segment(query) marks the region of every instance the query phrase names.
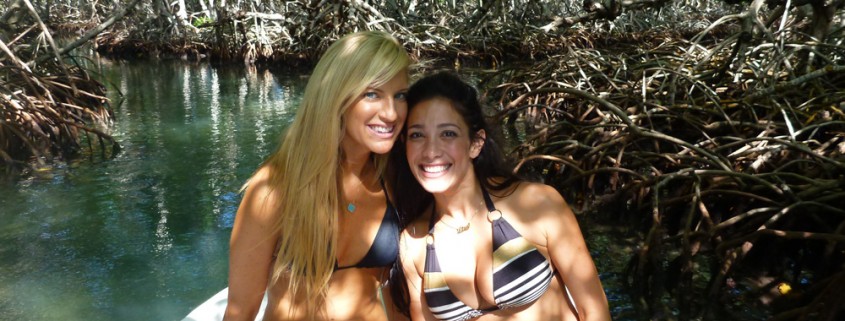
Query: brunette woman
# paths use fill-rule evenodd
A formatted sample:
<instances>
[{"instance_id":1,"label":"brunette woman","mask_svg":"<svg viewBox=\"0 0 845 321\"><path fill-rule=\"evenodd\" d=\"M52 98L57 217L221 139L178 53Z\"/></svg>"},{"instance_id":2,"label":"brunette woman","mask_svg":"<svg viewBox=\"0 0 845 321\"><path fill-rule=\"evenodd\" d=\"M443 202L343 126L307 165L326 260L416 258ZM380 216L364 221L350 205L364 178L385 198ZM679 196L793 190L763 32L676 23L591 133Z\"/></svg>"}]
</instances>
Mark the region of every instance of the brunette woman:
<instances>
[{"instance_id":1,"label":"brunette woman","mask_svg":"<svg viewBox=\"0 0 845 321\"><path fill-rule=\"evenodd\" d=\"M397 200L404 212L415 218L403 231L400 243L400 263L391 280L394 285L393 298L399 309L415 320L610 320L608 302L573 212L559 193L550 186L518 180L505 168L502 155L492 139L474 88L452 74L440 73L421 79L412 86L408 94L409 115L403 135L404 144L397 144L395 151L400 188Z\"/></svg>"}]
</instances>

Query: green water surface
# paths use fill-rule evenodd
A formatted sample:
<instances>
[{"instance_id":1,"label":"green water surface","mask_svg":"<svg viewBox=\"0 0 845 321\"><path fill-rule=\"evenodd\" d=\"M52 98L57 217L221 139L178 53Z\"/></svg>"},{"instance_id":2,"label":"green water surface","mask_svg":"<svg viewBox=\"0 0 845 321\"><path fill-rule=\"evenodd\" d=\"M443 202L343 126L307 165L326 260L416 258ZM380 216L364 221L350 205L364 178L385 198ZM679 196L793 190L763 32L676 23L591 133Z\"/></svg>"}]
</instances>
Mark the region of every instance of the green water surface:
<instances>
[{"instance_id":1,"label":"green water surface","mask_svg":"<svg viewBox=\"0 0 845 321\"><path fill-rule=\"evenodd\" d=\"M285 127L291 122L307 77L297 73L275 73L243 66L213 67L209 64L178 61L111 61L94 57L90 67L108 88L116 119L110 130L123 149L114 159L105 159L97 153L13 177L0 177L0 320L180 320L191 310L227 285L228 242L243 183L276 146ZM621 291L621 271L633 245L624 244L607 232L586 233L587 240L605 286L615 320L633 320L631 303Z\"/></svg>"},{"instance_id":2,"label":"green water surface","mask_svg":"<svg viewBox=\"0 0 845 321\"><path fill-rule=\"evenodd\" d=\"M275 148L283 130L290 122L304 86L304 78L297 74L281 75L242 66L213 67L208 64L173 61L119 62L97 59L93 67L109 89L116 119L111 131L124 150L113 159L106 160L97 154L68 163L0 180L0 320L179 320L198 304L226 286L229 235L240 196L239 189L264 158Z\"/></svg>"}]
</instances>

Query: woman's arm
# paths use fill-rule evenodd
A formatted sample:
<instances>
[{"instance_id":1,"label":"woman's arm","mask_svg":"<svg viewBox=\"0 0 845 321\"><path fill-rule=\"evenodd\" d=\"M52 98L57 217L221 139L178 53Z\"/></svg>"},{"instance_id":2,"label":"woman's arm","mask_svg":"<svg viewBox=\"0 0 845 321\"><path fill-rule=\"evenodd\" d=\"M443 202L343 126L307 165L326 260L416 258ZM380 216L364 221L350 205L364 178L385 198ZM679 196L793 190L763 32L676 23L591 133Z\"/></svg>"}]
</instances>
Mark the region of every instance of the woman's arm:
<instances>
[{"instance_id":1,"label":"woman's arm","mask_svg":"<svg viewBox=\"0 0 845 321\"><path fill-rule=\"evenodd\" d=\"M274 232L278 205L269 185L269 169L265 167L259 170L250 181L236 215L230 242L228 303L225 313L224 320L231 321L243 320L254 321L258 311L267 286L278 236Z\"/></svg>"},{"instance_id":2,"label":"woman's arm","mask_svg":"<svg viewBox=\"0 0 845 321\"><path fill-rule=\"evenodd\" d=\"M388 284L381 288L380 293L382 301L383 300L387 315L389 321L407 321L410 319L400 312L396 307L392 298L391 293L391 286L392 285Z\"/></svg>"},{"instance_id":3,"label":"woman's arm","mask_svg":"<svg viewBox=\"0 0 845 321\"><path fill-rule=\"evenodd\" d=\"M611 319L607 299L604 292L594 263L587 248L585 241L573 212L561 195L552 187L540 184L532 184L530 194L538 196L544 200L539 202L541 216L540 221L545 230L547 244L552 263L569 290L575 303L580 320L588 321L597 320L605 321Z\"/></svg>"}]
</instances>

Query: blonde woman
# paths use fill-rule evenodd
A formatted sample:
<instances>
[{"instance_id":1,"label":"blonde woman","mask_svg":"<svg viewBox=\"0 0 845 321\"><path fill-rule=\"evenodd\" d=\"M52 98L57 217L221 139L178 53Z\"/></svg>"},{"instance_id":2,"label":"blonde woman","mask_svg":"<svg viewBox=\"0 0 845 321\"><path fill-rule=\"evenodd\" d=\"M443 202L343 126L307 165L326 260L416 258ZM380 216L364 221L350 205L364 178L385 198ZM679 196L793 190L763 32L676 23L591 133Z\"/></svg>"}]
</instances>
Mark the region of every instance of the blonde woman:
<instances>
[{"instance_id":1,"label":"blonde woman","mask_svg":"<svg viewBox=\"0 0 845 321\"><path fill-rule=\"evenodd\" d=\"M401 130L407 111L405 96L407 91L409 58L403 47L390 35L379 32L361 32L345 36L331 46L319 61L309 80L298 112L278 150L270 156L250 179L236 217L230 241L230 269L228 302L224 320L254 320L266 291L268 303L262 320L387 320L386 314L377 293L387 267L393 263L398 253L399 221L382 179L387 156Z\"/></svg>"}]
</instances>

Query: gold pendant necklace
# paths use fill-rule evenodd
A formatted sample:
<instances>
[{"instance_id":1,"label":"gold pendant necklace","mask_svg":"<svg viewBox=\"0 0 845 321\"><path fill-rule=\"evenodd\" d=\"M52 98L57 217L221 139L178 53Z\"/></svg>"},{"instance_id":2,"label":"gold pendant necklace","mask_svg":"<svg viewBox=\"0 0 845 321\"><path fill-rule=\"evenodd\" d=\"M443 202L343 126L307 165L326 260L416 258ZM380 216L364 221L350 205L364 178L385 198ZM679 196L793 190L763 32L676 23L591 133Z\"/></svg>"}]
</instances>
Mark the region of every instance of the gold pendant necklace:
<instances>
[{"instance_id":1,"label":"gold pendant necklace","mask_svg":"<svg viewBox=\"0 0 845 321\"><path fill-rule=\"evenodd\" d=\"M456 227L455 227L445 221L441 219L441 222L448 227L453 229L456 230L456 233L459 234L469 230L471 224L472 223L468 222L464 225Z\"/></svg>"},{"instance_id":2,"label":"gold pendant necklace","mask_svg":"<svg viewBox=\"0 0 845 321\"><path fill-rule=\"evenodd\" d=\"M440 222L441 222L448 227L453 229L457 231L455 232L458 234L465 232L470 229L471 225L471 222L478 213L479 212L478 207L474 212L474 214L467 220L466 224L456 227L443 220L445 213L441 215L441 217Z\"/></svg>"}]
</instances>

